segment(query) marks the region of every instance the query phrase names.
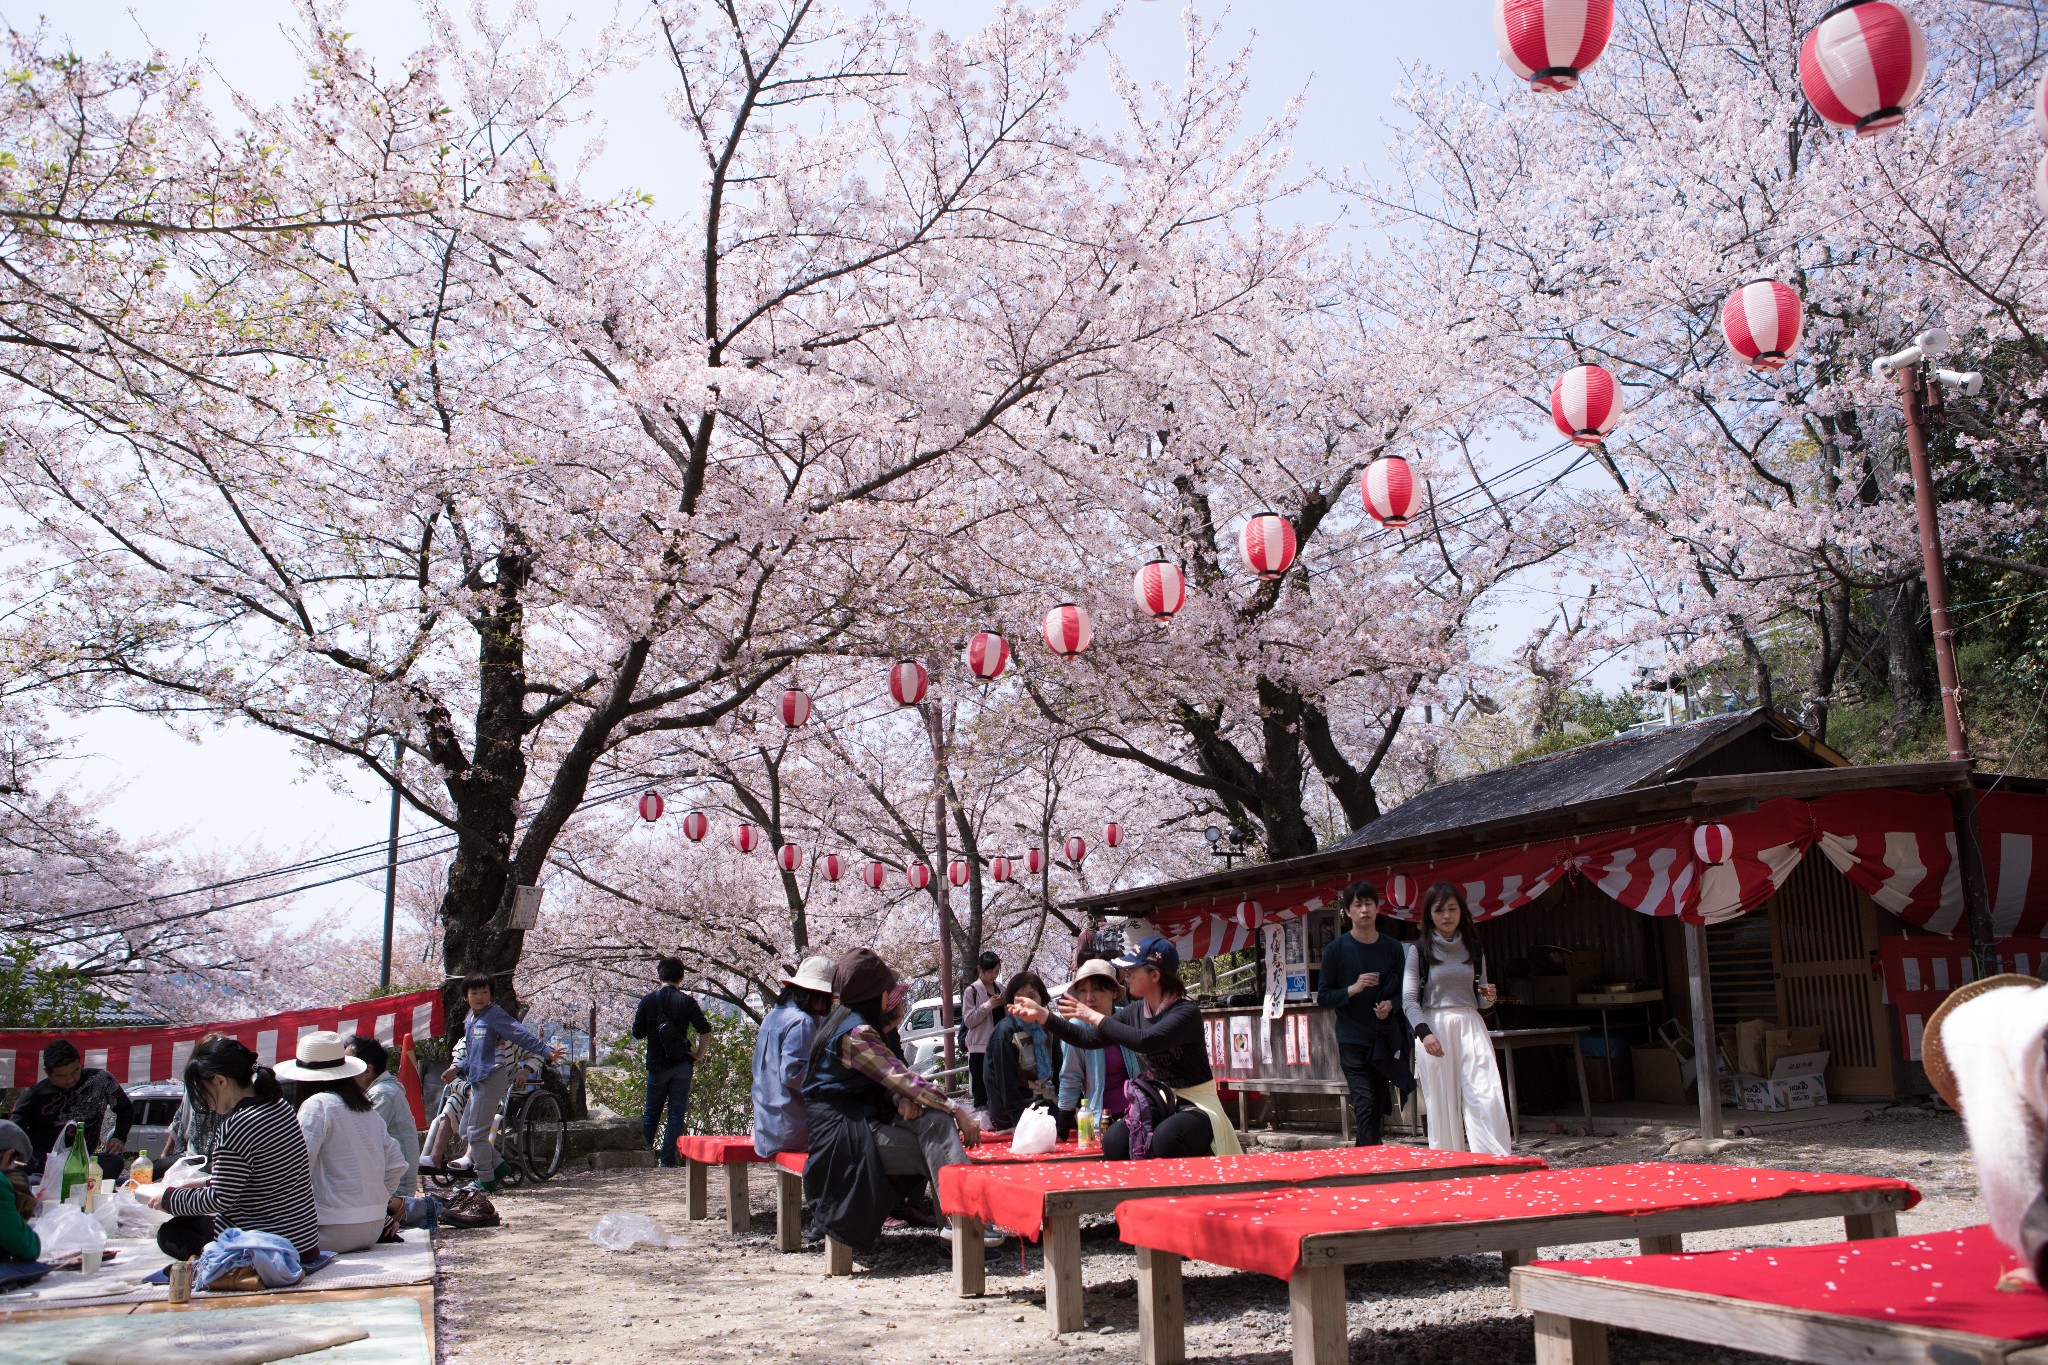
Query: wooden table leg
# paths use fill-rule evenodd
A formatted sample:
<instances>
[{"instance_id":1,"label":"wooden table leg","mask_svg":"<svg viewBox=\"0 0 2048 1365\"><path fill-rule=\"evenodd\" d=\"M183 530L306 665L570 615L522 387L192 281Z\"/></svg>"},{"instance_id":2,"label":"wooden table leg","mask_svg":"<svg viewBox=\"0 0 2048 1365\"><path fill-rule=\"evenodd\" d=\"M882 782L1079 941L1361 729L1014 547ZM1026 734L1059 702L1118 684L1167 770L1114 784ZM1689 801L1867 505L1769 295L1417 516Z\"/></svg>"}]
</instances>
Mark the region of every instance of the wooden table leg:
<instances>
[{"instance_id":1,"label":"wooden table leg","mask_svg":"<svg viewBox=\"0 0 2048 1365\"><path fill-rule=\"evenodd\" d=\"M1348 1095L1337 1095L1337 1102L1340 1113L1340 1131L1343 1143L1349 1145L1354 1142L1355 1131L1351 1106Z\"/></svg>"},{"instance_id":2,"label":"wooden table leg","mask_svg":"<svg viewBox=\"0 0 2048 1365\"><path fill-rule=\"evenodd\" d=\"M1508 1105L1510 1112L1510 1122L1511 1141L1520 1137L1518 1097L1514 1057L1515 1049L1511 1048L1501 1049L1504 1055Z\"/></svg>"},{"instance_id":3,"label":"wooden table leg","mask_svg":"<svg viewBox=\"0 0 2048 1365\"><path fill-rule=\"evenodd\" d=\"M1607 1330L1603 1324L1574 1319L1538 1311L1534 1316L1536 1365L1608 1365Z\"/></svg>"},{"instance_id":4,"label":"wooden table leg","mask_svg":"<svg viewBox=\"0 0 2048 1365\"><path fill-rule=\"evenodd\" d=\"M1503 1268L1510 1271L1518 1267L1527 1265L1541 1256L1541 1249L1532 1247L1506 1250L1500 1252Z\"/></svg>"},{"instance_id":5,"label":"wooden table leg","mask_svg":"<svg viewBox=\"0 0 2048 1365\"><path fill-rule=\"evenodd\" d=\"M984 1225L981 1219L962 1214L951 1215L953 1265L956 1293L960 1297L978 1297L986 1291L986 1250L983 1240Z\"/></svg>"},{"instance_id":6,"label":"wooden table leg","mask_svg":"<svg viewBox=\"0 0 2048 1365\"><path fill-rule=\"evenodd\" d=\"M1859 1240L1897 1236L1897 1212L1890 1210L1881 1210L1872 1213L1847 1215L1845 1221L1846 1237L1851 1240Z\"/></svg>"},{"instance_id":7,"label":"wooden table leg","mask_svg":"<svg viewBox=\"0 0 2048 1365\"><path fill-rule=\"evenodd\" d=\"M1580 1039L1574 1038L1572 1042L1572 1048L1582 1100L1582 1109L1589 1133L1592 1127L1592 1115L1590 1097L1584 1064L1584 1055L1580 1045Z\"/></svg>"},{"instance_id":8,"label":"wooden table leg","mask_svg":"<svg viewBox=\"0 0 2048 1365\"><path fill-rule=\"evenodd\" d=\"M776 1210L778 1250L785 1252L800 1252L802 1244L802 1177L777 1165L774 1169L777 1179L777 1199Z\"/></svg>"},{"instance_id":9,"label":"wooden table leg","mask_svg":"<svg viewBox=\"0 0 2048 1365\"><path fill-rule=\"evenodd\" d=\"M728 1206L727 1224L729 1233L744 1234L751 1230L749 1163L741 1161L725 1163Z\"/></svg>"},{"instance_id":10,"label":"wooden table leg","mask_svg":"<svg viewBox=\"0 0 2048 1365\"><path fill-rule=\"evenodd\" d=\"M1141 1360L1144 1365L1184 1365L1186 1357L1182 1267L1182 1257L1143 1246L1137 1248L1137 1291Z\"/></svg>"},{"instance_id":11,"label":"wooden table leg","mask_svg":"<svg viewBox=\"0 0 2048 1365\"><path fill-rule=\"evenodd\" d=\"M705 1163L689 1158L687 1163L686 1218L691 1221L702 1220L708 1217L708 1167Z\"/></svg>"},{"instance_id":12,"label":"wooden table leg","mask_svg":"<svg viewBox=\"0 0 2048 1365\"><path fill-rule=\"evenodd\" d=\"M1068 1213L1046 1215L1042 1233L1042 1249L1047 1308L1052 1332L1056 1335L1080 1331L1084 1325L1082 1269L1078 1214Z\"/></svg>"},{"instance_id":13,"label":"wooden table leg","mask_svg":"<svg viewBox=\"0 0 2048 1365\"><path fill-rule=\"evenodd\" d=\"M1684 1251L1682 1234L1667 1234L1639 1238L1640 1254L1644 1255L1667 1254L1678 1254Z\"/></svg>"},{"instance_id":14,"label":"wooden table leg","mask_svg":"<svg viewBox=\"0 0 2048 1365\"><path fill-rule=\"evenodd\" d=\"M828 1277L851 1276L853 1268L853 1254L850 1246L828 1236L825 1240L826 1273Z\"/></svg>"},{"instance_id":15,"label":"wooden table leg","mask_svg":"<svg viewBox=\"0 0 2048 1365\"><path fill-rule=\"evenodd\" d=\"M1296 1365L1344 1365L1348 1358L1348 1329L1346 1324L1343 1267L1334 1265L1298 1266L1289 1282L1293 1359Z\"/></svg>"}]
</instances>

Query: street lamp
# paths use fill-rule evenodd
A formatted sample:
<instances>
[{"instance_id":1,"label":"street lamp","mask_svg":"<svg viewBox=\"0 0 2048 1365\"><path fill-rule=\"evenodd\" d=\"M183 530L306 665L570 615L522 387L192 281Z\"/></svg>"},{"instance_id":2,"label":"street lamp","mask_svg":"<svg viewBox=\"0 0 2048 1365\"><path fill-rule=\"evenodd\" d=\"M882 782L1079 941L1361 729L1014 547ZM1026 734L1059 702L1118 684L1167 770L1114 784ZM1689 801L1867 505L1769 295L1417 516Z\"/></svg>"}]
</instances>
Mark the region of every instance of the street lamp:
<instances>
[{"instance_id":1,"label":"street lamp","mask_svg":"<svg viewBox=\"0 0 2048 1365\"><path fill-rule=\"evenodd\" d=\"M1951 760L1969 762L1970 752L1961 706L1961 691L1948 598L1948 589L1926 438L1926 420L1941 413L1944 388L1974 397L1982 388L1982 374L1935 368L1924 377L1921 370L1949 354L1952 339L1943 327L1933 327L1917 335L1910 347L1872 361L1872 376L1881 379L1896 376L1899 383L1933 634L1948 750ZM2000 971L1979 839L1974 786L1966 780L1965 788L1952 797L1960 879L1978 974L1983 977Z\"/></svg>"},{"instance_id":2,"label":"street lamp","mask_svg":"<svg viewBox=\"0 0 2048 1365\"><path fill-rule=\"evenodd\" d=\"M1234 866L1234 860L1248 856L1244 847L1250 838L1248 832L1234 824L1228 831L1214 823L1205 827L1204 836L1213 856L1224 858L1227 872ZM1223 842L1227 836L1230 842L1230 847L1224 847Z\"/></svg>"}]
</instances>

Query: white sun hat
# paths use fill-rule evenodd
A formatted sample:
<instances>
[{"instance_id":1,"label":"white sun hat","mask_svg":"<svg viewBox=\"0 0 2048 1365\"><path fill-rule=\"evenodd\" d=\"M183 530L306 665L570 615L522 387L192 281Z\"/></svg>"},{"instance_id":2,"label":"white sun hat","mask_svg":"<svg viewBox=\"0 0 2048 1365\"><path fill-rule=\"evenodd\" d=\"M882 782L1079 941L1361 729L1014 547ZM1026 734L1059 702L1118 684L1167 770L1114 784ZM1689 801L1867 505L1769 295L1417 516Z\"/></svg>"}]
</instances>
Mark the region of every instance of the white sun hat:
<instances>
[{"instance_id":1,"label":"white sun hat","mask_svg":"<svg viewBox=\"0 0 2048 1365\"><path fill-rule=\"evenodd\" d=\"M833 994L832 985L833 961L825 956L813 956L803 960L795 972L784 974L781 979L785 984L829 995Z\"/></svg>"},{"instance_id":2,"label":"white sun hat","mask_svg":"<svg viewBox=\"0 0 2048 1365\"><path fill-rule=\"evenodd\" d=\"M316 1030L303 1035L298 1042L295 1060L278 1064L274 1070L278 1078L287 1080L317 1082L355 1077L368 1070L368 1064L359 1058L347 1054L345 1041L339 1033L327 1030Z\"/></svg>"}]
</instances>

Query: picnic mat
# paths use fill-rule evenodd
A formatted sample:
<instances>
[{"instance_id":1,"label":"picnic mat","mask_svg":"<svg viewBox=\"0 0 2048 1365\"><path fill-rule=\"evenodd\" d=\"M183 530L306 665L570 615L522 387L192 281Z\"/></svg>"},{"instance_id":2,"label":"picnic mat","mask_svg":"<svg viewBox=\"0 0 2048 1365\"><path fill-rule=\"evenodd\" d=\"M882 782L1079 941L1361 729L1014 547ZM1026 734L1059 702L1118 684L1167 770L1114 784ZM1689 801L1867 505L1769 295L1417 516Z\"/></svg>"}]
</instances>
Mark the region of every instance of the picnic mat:
<instances>
[{"instance_id":1,"label":"picnic mat","mask_svg":"<svg viewBox=\"0 0 2048 1365\"><path fill-rule=\"evenodd\" d=\"M1758 1202L1791 1195L1881 1191L1902 1191L1909 1209L1920 1200L1918 1192L1907 1182L1885 1178L1680 1163L1640 1163L1432 1181L1134 1201L1116 1211L1122 1241L1229 1267L1289 1278L1298 1263L1302 1239L1320 1234L1589 1214L1643 1215L1689 1208Z\"/></svg>"},{"instance_id":2,"label":"picnic mat","mask_svg":"<svg viewBox=\"0 0 2048 1365\"><path fill-rule=\"evenodd\" d=\"M1036 1241L1042 1230L1045 1195L1076 1190L1142 1190L1222 1183L1304 1182L1360 1175L1495 1166L1506 1172L1540 1169L1546 1164L1535 1156L1496 1156L1397 1146L1377 1146L1124 1162L1069 1162L1051 1165L1008 1163L946 1167L939 1173L938 1192L942 1213L971 1215Z\"/></svg>"},{"instance_id":3,"label":"picnic mat","mask_svg":"<svg viewBox=\"0 0 2048 1365\"><path fill-rule=\"evenodd\" d=\"M10 1324L0 1335L0 1365L56 1365L81 1352L145 1346L153 1342L176 1347L229 1347L273 1334L359 1329L369 1336L296 1359L327 1365L433 1365L419 1303L407 1295L339 1303L315 1302L235 1307L232 1300L203 1312L88 1315ZM155 1355L130 1355L128 1360L172 1362L179 1357L160 1351ZM208 1359L189 1352L188 1359Z\"/></svg>"},{"instance_id":4,"label":"picnic mat","mask_svg":"<svg viewBox=\"0 0 2048 1365\"><path fill-rule=\"evenodd\" d=\"M676 1141L679 1158L718 1166L730 1162L763 1162L769 1159L756 1154L751 1136L683 1135Z\"/></svg>"},{"instance_id":5,"label":"picnic mat","mask_svg":"<svg viewBox=\"0 0 2048 1365\"><path fill-rule=\"evenodd\" d=\"M147 1253L119 1269L110 1266L89 1277L72 1272L55 1272L29 1289L0 1296L0 1314L75 1306L162 1302L168 1300L167 1286L143 1282L163 1270L168 1260L150 1243L121 1242L117 1245L147 1247ZM288 1293L388 1287L432 1282L435 1272L435 1255L425 1230L407 1230L405 1242L344 1254L299 1284L270 1292ZM194 1292L194 1301L231 1301L236 1295Z\"/></svg>"},{"instance_id":6,"label":"picnic mat","mask_svg":"<svg viewBox=\"0 0 2048 1365\"><path fill-rule=\"evenodd\" d=\"M1984 1225L1937 1233L1808 1246L1590 1260L1537 1262L1542 1267L1594 1278L1670 1288L1753 1302L2012 1340L2048 1338L2048 1293L2031 1286L2008 1292L1997 1288L2001 1275L2022 1263Z\"/></svg>"}]
</instances>

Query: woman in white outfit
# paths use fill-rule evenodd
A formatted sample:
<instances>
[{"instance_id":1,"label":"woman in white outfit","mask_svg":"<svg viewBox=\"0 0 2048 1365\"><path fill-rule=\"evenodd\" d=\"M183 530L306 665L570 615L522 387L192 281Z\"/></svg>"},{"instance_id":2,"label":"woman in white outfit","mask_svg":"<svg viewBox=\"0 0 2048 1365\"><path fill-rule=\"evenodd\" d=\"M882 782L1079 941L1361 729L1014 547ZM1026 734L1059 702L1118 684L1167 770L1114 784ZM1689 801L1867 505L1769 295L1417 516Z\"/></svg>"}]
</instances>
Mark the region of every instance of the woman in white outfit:
<instances>
[{"instance_id":1,"label":"woman in white outfit","mask_svg":"<svg viewBox=\"0 0 2048 1365\"><path fill-rule=\"evenodd\" d=\"M1507 1155L1511 1149L1511 1133L1493 1049L1479 1009L1492 1007L1497 991L1488 982L1484 954L1475 936L1470 912L1458 890L1450 882L1431 885L1423 896L1423 925L1420 939L1407 949L1403 989L1403 1006L1419 1042L1417 1076L1426 1108L1430 1148Z\"/></svg>"},{"instance_id":2,"label":"woman in white outfit","mask_svg":"<svg viewBox=\"0 0 2048 1365\"><path fill-rule=\"evenodd\" d=\"M321 1251L342 1253L366 1249L378 1243L387 1218L402 1213L403 1203L391 1196L408 1165L405 1155L355 1078L367 1069L367 1063L346 1053L345 1041L335 1031L311 1031L300 1039L295 1060L276 1067L277 1077L295 1082L298 1119L310 1164Z\"/></svg>"}]
</instances>

